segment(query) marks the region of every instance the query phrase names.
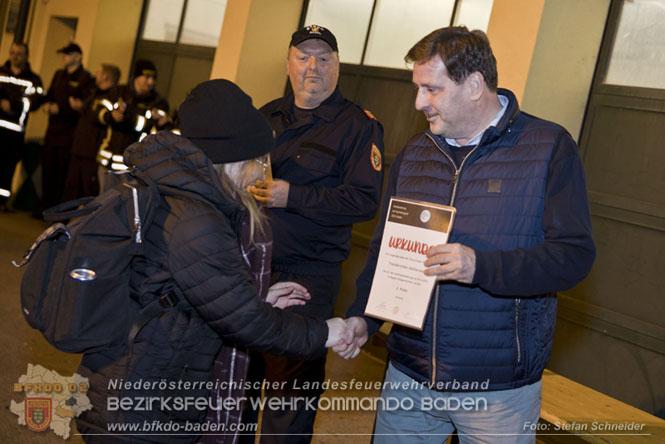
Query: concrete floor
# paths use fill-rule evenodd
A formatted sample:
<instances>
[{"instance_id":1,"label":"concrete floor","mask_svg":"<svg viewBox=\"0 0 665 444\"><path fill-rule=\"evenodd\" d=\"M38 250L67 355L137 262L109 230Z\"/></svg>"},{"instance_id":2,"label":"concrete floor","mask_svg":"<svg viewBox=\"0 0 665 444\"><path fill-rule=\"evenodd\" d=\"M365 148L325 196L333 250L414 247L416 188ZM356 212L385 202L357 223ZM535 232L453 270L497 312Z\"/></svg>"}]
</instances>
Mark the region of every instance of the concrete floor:
<instances>
[{"instance_id":1,"label":"concrete floor","mask_svg":"<svg viewBox=\"0 0 665 444\"><path fill-rule=\"evenodd\" d=\"M64 376L72 376L78 365L81 356L59 352L48 344L38 331L32 330L26 323L20 310L19 288L22 271L12 266L11 260L19 260L34 240L47 225L23 212L0 213L0 312L0 344L4 344L4 358L0 360L0 444L49 443L63 443L62 439L51 431L36 433L17 423L17 416L9 410L10 400L23 401L23 393L13 393L13 385L26 370L28 364L39 364ZM331 409L317 414L314 444L359 443L369 443L374 419L374 411L338 411ZM360 381L381 381L383 377L384 363L364 352L353 361L345 361L330 353L327 367L327 377L334 381L348 381L354 378ZM380 395L378 390L348 391L331 391L325 392L324 397L372 397ZM81 437L72 434L67 443L82 443Z\"/></svg>"}]
</instances>

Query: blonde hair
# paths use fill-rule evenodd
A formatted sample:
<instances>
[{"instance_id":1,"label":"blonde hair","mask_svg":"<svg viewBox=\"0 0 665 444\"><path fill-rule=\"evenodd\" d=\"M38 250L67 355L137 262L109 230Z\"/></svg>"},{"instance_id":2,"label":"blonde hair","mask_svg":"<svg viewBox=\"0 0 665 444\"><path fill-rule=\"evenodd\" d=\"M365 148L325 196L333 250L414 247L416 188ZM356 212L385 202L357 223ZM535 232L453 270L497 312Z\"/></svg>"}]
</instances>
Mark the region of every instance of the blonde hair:
<instances>
[{"instance_id":1,"label":"blonde hair","mask_svg":"<svg viewBox=\"0 0 665 444\"><path fill-rule=\"evenodd\" d=\"M254 159L250 159L241 162L220 164L212 164L215 170L219 176L223 189L235 200L240 202L249 212L250 244L254 244L254 236L257 231L262 235L265 235L264 224L266 218L265 214L261 211L255 199L245 188L252 182L249 172L249 168ZM231 176L236 175L231 170L234 168L241 171L241 175L236 179L241 183L236 183Z\"/></svg>"}]
</instances>

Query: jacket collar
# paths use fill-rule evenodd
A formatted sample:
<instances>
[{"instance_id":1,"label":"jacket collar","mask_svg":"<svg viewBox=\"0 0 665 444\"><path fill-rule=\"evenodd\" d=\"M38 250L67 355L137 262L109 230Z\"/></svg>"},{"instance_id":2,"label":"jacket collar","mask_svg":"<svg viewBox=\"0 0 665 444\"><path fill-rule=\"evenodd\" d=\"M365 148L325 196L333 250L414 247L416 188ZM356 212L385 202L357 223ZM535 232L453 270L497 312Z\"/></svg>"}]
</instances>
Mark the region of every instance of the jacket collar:
<instances>
[{"instance_id":1,"label":"jacket collar","mask_svg":"<svg viewBox=\"0 0 665 444\"><path fill-rule=\"evenodd\" d=\"M499 88L497 90L497 94L507 97L509 101L507 109L503 116L495 127L491 127L485 132L496 133L491 140L493 140L500 135L509 129L516 117L519 115L520 111L518 102L513 92L507 89ZM486 140L488 143L490 140Z\"/></svg>"},{"instance_id":2,"label":"jacket collar","mask_svg":"<svg viewBox=\"0 0 665 444\"><path fill-rule=\"evenodd\" d=\"M312 115L327 122L332 122L343 109L346 101L343 96L338 86L337 85L332 94L317 107L312 110ZM292 92L285 96L284 98L276 109L272 114L280 113L285 116L287 116L292 120L295 106L294 95Z\"/></svg>"},{"instance_id":3,"label":"jacket collar","mask_svg":"<svg viewBox=\"0 0 665 444\"><path fill-rule=\"evenodd\" d=\"M84 69L82 64L79 64L79 65L76 70L72 71L74 72L69 73L65 67L64 69L66 75L71 77L78 76Z\"/></svg>"},{"instance_id":4,"label":"jacket collar","mask_svg":"<svg viewBox=\"0 0 665 444\"><path fill-rule=\"evenodd\" d=\"M515 96L510 90L499 88L497 90L497 94L504 96L508 99L508 103L506 111L499 121L496 126L491 126L486 129L481 138L480 143L481 146L486 146L494 142L506 132L510 130L513 122L520 112L519 105ZM451 149L443 137L435 135L428 129L426 131L432 139L437 140L440 145L444 146L448 149Z\"/></svg>"},{"instance_id":5,"label":"jacket collar","mask_svg":"<svg viewBox=\"0 0 665 444\"><path fill-rule=\"evenodd\" d=\"M21 72L17 75L15 75L11 69L11 64L9 60L7 60L3 66L3 70L7 73L18 78L25 78L34 75L34 74L31 69L29 62L26 62L25 66Z\"/></svg>"}]
</instances>

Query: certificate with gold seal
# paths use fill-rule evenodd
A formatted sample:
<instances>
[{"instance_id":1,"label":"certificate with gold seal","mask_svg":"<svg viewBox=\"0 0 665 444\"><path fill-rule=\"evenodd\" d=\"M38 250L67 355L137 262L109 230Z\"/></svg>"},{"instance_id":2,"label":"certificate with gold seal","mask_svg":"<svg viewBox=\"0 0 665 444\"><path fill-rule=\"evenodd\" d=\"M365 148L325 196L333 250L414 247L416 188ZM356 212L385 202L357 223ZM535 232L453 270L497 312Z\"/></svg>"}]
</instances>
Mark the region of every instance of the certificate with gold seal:
<instances>
[{"instance_id":1,"label":"certificate with gold seal","mask_svg":"<svg viewBox=\"0 0 665 444\"><path fill-rule=\"evenodd\" d=\"M453 224L456 211L454 207L397 197L391 197L373 281L365 311L366 315L421 330L435 283L437 277L424 275L426 255L430 247L447 242Z\"/></svg>"}]
</instances>

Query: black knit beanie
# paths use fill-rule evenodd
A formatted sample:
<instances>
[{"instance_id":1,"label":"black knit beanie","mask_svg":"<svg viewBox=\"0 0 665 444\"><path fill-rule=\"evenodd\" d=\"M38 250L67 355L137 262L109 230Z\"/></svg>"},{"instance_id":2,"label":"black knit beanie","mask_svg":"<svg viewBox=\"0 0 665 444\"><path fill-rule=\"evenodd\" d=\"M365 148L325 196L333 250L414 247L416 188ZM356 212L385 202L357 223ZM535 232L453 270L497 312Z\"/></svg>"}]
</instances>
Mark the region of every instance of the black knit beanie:
<instances>
[{"instance_id":1,"label":"black knit beanie","mask_svg":"<svg viewBox=\"0 0 665 444\"><path fill-rule=\"evenodd\" d=\"M236 85L228 80L217 79L204 82L196 86L186 98L179 108L180 133L207 154L213 163L227 163L255 158L270 152L274 145L273 132L265 119L253 105L251 98Z\"/></svg>"},{"instance_id":2,"label":"black knit beanie","mask_svg":"<svg viewBox=\"0 0 665 444\"><path fill-rule=\"evenodd\" d=\"M136 78L143 75L150 76L157 78L157 72L155 64L152 61L144 59L140 59L135 62L134 67L132 73L132 78Z\"/></svg>"}]
</instances>

